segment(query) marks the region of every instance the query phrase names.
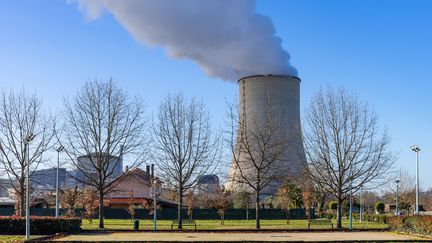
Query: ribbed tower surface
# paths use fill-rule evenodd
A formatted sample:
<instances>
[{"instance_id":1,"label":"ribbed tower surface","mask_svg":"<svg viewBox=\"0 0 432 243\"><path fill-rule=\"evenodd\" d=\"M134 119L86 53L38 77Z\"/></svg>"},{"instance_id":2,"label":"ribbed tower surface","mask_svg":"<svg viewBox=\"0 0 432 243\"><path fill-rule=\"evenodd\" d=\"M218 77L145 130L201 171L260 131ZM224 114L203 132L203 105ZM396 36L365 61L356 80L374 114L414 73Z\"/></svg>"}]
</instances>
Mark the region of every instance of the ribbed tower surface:
<instances>
[{"instance_id":1,"label":"ribbed tower surface","mask_svg":"<svg viewBox=\"0 0 432 243\"><path fill-rule=\"evenodd\" d=\"M286 148L270 170L271 173L281 173L292 181L300 179L306 167L306 161L301 132L300 113L300 79L292 76L272 75L259 75L242 78L238 81L239 85L239 116L240 122L245 122L246 126L249 124L262 124L266 122L271 113L272 124L276 124L278 131L277 137L286 144ZM239 170L233 159L230 167L226 188L231 191L252 190L242 183L237 181L240 177ZM274 194L279 186L283 183L283 179L279 179L267 187L262 194ZM242 155L238 156L242 159ZM248 161L243 162L248 164ZM243 157L249 157L245 155Z\"/></svg>"}]
</instances>

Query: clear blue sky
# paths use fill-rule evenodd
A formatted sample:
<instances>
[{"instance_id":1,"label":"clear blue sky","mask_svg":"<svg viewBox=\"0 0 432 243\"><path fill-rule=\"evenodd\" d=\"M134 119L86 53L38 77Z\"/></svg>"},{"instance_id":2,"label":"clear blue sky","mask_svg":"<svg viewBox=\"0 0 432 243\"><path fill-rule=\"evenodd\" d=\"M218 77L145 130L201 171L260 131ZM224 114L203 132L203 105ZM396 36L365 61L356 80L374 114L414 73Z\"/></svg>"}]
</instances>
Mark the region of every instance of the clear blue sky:
<instances>
[{"instance_id":1,"label":"clear blue sky","mask_svg":"<svg viewBox=\"0 0 432 243\"><path fill-rule=\"evenodd\" d=\"M329 84L335 87L342 86L353 92L373 106L379 115L381 126L387 128L393 140L391 149L400 155L396 165L415 173L415 157L408 147L416 142L422 148L420 159L421 166L420 175L423 188L432 188L432 88L430 72L432 65L432 1L362 0L332 0L324 1L290 0L259 0L257 4L257 11L271 17L285 49L291 54L293 65L298 69L302 82L302 109L309 102L311 97L320 87ZM187 96L194 96L204 100L211 112L215 127L223 126L226 100L234 100L238 89L235 84L209 78L191 61L169 59L161 48L148 48L138 43L107 13L96 21L88 22L74 4L69 4L63 1L31 1L5 0L0 9L0 87L19 89L23 87L30 91L35 91L43 98L45 107L54 111L61 109L63 97L70 97L90 78L113 78L130 93L142 95L146 101L149 112L154 111L161 99L169 92L183 91Z\"/></svg>"}]
</instances>

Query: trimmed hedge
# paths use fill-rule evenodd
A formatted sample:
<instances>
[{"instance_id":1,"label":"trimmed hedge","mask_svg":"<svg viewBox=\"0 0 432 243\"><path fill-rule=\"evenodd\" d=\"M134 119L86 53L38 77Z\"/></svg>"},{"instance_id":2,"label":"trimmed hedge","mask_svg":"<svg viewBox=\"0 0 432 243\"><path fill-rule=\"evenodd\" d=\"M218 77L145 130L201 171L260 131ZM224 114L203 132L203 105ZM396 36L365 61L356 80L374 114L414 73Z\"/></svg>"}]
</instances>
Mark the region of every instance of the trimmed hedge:
<instances>
[{"instance_id":1,"label":"trimmed hedge","mask_svg":"<svg viewBox=\"0 0 432 243\"><path fill-rule=\"evenodd\" d=\"M381 223L387 224L388 222L388 217L387 215L377 214L363 214L363 218L365 221ZM328 212L321 212L320 215L321 218L334 219L336 219L336 213ZM360 218L360 214L358 213L353 213L353 219L355 220L359 220ZM348 218L349 216L349 214L347 213L343 213L342 217L344 217Z\"/></svg>"},{"instance_id":2,"label":"trimmed hedge","mask_svg":"<svg viewBox=\"0 0 432 243\"><path fill-rule=\"evenodd\" d=\"M416 215L414 216L394 216L388 217L388 223L390 229L395 231L430 236L432 235L432 215Z\"/></svg>"},{"instance_id":3,"label":"trimmed hedge","mask_svg":"<svg viewBox=\"0 0 432 243\"><path fill-rule=\"evenodd\" d=\"M50 217L34 217L32 216L30 220L30 233L34 235L43 235L59 233L75 233L81 230L81 218L70 218L62 217L58 218ZM25 217L17 217L0 217L0 235L21 235L25 234Z\"/></svg>"}]
</instances>

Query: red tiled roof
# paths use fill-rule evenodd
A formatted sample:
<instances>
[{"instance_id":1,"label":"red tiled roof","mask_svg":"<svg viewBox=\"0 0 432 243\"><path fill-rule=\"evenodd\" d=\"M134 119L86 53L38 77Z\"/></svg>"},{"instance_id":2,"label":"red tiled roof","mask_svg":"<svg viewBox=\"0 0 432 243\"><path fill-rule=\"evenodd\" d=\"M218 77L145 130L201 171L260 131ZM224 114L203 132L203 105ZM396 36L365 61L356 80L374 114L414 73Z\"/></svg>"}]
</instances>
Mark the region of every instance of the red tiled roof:
<instances>
[{"instance_id":1,"label":"red tiled roof","mask_svg":"<svg viewBox=\"0 0 432 243\"><path fill-rule=\"evenodd\" d=\"M142 204L144 200L152 200L142 197L138 197L134 198L110 198L104 199L104 207L109 207L110 205L119 204L128 204L131 202L134 204Z\"/></svg>"},{"instance_id":2,"label":"red tiled roof","mask_svg":"<svg viewBox=\"0 0 432 243\"><path fill-rule=\"evenodd\" d=\"M115 182L123 180L126 176L130 175L134 176L143 182L150 186L151 184L151 175L139 168L134 168L134 169L124 172L123 174L118 177L113 181L110 183L115 183Z\"/></svg>"}]
</instances>

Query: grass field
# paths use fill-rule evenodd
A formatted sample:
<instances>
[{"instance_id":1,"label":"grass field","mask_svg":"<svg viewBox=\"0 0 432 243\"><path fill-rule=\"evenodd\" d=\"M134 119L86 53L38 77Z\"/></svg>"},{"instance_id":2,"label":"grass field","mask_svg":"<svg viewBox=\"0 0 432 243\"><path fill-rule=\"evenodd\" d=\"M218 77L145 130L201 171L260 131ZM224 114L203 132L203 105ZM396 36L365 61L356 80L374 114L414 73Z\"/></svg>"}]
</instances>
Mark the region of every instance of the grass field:
<instances>
[{"instance_id":1,"label":"grass field","mask_svg":"<svg viewBox=\"0 0 432 243\"><path fill-rule=\"evenodd\" d=\"M255 220L225 220L225 225L221 225L219 220L196 220L197 228L199 230L208 230L231 229L255 229ZM261 220L261 229L307 229L307 220L291 220L289 225L285 220ZM133 230L133 222L130 220L117 220L105 219L105 230L117 230L121 229L124 230ZM353 229L387 229L388 225L384 224L371 222L353 222ZM83 220L82 229L89 230L98 230L98 220L93 220L91 224L88 220ZM139 229L143 230L147 229L148 230L153 229L153 220L140 220L140 225ZM171 220L161 220L157 222L157 229L170 229ZM330 229L331 225L313 225L311 229ZM347 229L349 224L348 220L343 220L343 227ZM183 229L193 229L193 226L184 226ZM333 221L334 226L337 224Z\"/></svg>"},{"instance_id":2,"label":"grass field","mask_svg":"<svg viewBox=\"0 0 432 243\"><path fill-rule=\"evenodd\" d=\"M21 242L25 239L24 238L23 236L13 236L1 235L0 238L0 242L5 243L12 243Z\"/></svg>"}]
</instances>

